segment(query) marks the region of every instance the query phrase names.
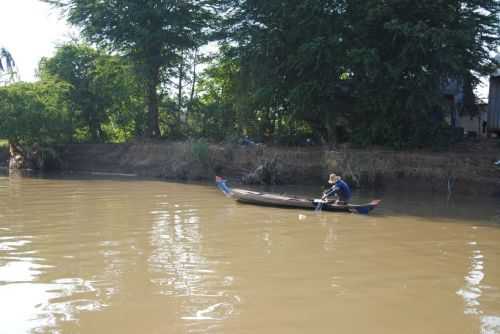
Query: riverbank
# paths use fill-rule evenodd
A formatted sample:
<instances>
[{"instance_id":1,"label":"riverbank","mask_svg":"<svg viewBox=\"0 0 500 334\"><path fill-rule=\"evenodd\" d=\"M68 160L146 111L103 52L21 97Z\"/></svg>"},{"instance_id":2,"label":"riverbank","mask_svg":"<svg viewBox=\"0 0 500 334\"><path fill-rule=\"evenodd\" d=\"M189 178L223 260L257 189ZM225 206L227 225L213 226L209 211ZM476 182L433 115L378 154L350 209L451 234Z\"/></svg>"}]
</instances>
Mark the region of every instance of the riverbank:
<instances>
[{"instance_id":1,"label":"riverbank","mask_svg":"<svg viewBox=\"0 0 500 334\"><path fill-rule=\"evenodd\" d=\"M372 150L344 149L332 150L316 147L298 148L257 146L233 146L210 145L203 142L180 142L168 143L153 143L107 144L88 144L68 145L61 148L60 157L65 171L100 173L120 173L173 180L212 180L216 172L238 182L257 184L275 183L280 184L306 184L323 183L330 171L334 171L343 176L354 186L375 188L400 187L410 188L419 191L428 191L444 193L479 194L498 196L500 191L500 170L494 167L493 163L499 154L495 149L484 149L477 151L465 149L449 152L403 152L384 150Z\"/></svg>"},{"instance_id":2,"label":"riverbank","mask_svg":"<svg viewBox=\"0 0 500 334\"><path fill-rule=\"evenodd\" d=\"M7 145L0 145L0 168L7 168L8 164L9 154Z\"/></svg>"}]
</instances>

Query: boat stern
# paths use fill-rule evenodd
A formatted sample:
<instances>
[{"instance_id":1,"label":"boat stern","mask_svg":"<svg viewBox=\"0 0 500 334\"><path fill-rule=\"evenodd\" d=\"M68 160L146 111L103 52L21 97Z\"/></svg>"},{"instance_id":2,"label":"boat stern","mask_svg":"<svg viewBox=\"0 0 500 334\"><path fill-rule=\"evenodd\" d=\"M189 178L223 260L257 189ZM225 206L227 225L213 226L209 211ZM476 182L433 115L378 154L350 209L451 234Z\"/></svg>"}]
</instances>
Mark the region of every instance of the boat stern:
<instances>
[{"instance_id":1,"label":"boat stern","mask_svg":"<svg viewBox=\"0 0 500 334\"><path fill-rule=\"evenodd\" d=\"M353 207L351 209L359 214L368 214L375 208L380 204L381 200L374 200L369 203L370 204Z\"/></svg>"}]
</instances>

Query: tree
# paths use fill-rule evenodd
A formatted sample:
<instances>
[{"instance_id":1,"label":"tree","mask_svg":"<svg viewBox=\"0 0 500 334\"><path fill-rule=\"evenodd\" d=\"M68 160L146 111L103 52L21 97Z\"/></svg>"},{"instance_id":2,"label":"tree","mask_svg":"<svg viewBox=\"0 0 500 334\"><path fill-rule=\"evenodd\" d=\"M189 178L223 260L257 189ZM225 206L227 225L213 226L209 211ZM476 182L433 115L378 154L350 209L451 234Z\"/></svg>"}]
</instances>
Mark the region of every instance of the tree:
<instances>
[{"instance_id":1,"label":"tree","mask_svg":"<svg viewBox=\"0 0 500 334\"><path fill-rule=\"evenodd\" d=\"M111 127L118 131L120 127L127 127L131 121L136 121L134 132L139 133L143 123L137 115L138 109L143 107L142 103L138 103L139 87L126 60L117 56L106 55L103 51L96 50L85 44L71 43L58 47L56 54L51 58L42 59L40 63L39 74L42 80L54 79L68 83L71 87L69 100L75 119L79 121L78 128L90 134L90 139L94 142L102 142L114 133L106 133L103 127L108 123L113 120Z\"/></svg>"},{"instance_id":2,"label":"tree","mask_svg":"<svg viewBox=\"0 0 500 334\"><path fill-rule=\"evenodd\" d=\"M195 48L194 50L188 50L181 52L177 65L169 71L170 75L167 84L164 89L165 94L162 98L162 110L163 114L167 113L169 115L161 115L161 122L164 127L163 135L175 139L185 138L194 134L193 130L190 125L194 113L199 105L197 97L197 88L199 81L199 70L200 64L207 62L208 57L201 53L199 49Z\"/></svg>"},{"instance_id":3,"label":"tree","mask_svg":"<svg viewBox=\"0 0 500 334\"><path fill-rule=\"evenodd\" d=\"M425 145L432 145L436 140L436 132L442 125L436 120L444 108L443 85L450 81L466 86L473 84L474 74L487 72L491 62L488 52L498 46L498 16L500 3L496 0L433 1L387 0L348 0L346 8L346 20L352 24L346 25L345 38L350 43L346 51L349 61L347 67L351 84L355 87L356 111L351 118L351 122L358 125L354 132L357 140L364 143L390 144L399 147Z\"/></svg>"},{"instance_id":4,"label":"tree","mask_svg":"<svg viewBox=\"0 0 500 334\"><path fill-rule=\"evenodd\" d=\"M231 56L229 46L223 46L218 57L214 61L202 74L198 83L198 88L201 94L197 99L193 100L192 127L196 136L219 140L223 140L231 136L240 134L244 132L248 132L249 122L245 119L246 113L238 113L238 103L237 99L239 86L237 86L239 82L236 78L239 74L239 64L238 59Z\"/></svg>"},{"instance_id":5,"label":"tree","mask_svg":"<svg viewBox=\"0 0 500 334\"><path fill-rule=\"evenodd\" d=\"M101 126L106 117L105 107L101 105L103 99L99 97L100 92L95 89L94 84L96 74L97 60L100 55L97 51L85 45L67 44L58 48L54 57L41 59L39 73L42 80L46 80L52 77L70 84L72 88L71 91L71 105L74 113L77 118L81 119L82 123L88 126L92 141L97 142L103 140L103 135Z\"/></svg>"},{"instance_id":6,"label":"tree","mask_svg":"<svg viewBox=\"0 0 500 334\"><path fill-rule=\"evenodd\" d=\"M239 92L250 96L242 98L249 104L241 108L255 112L255 116L259 121L262 135L267 138L279 136L292 136L305 127L309 127L325 140L333 139L336 119L343 114L342 102L343 83L342 76L345 72L345 52L346 42L343 38L343 27L346 23L344 17L344 2L335 0L281 1L246 0L233 2L234 11L228 22L231 28L227 29L231 43L239 59L241 88Z\"/></svg>"},{"instance_id":7,"label":"tree","mask_svg":"<svg viewBox=\"0 0 500 334\"><path fill-rule=\"evenodd\" d=\"M240 74L235 77L247 97L239 98L256 117L265 131L272 136L283 131L284 125L304 121L326 140L335 140L336 127L348 123L355 140L364 144L388 144L400 147L410 145L431 144L432 132L442 124L433 121L433 115L443 109L442 85L450 80L465 85L474 84L474 78L492 65L488 53L498 45L499 12L500 0L425 0L416 2L409 0L314 0L302 1L252 0L234 0L228 22L228 37L238 57Z\"/></svg>"},{"instance_id":8,"label":"tree","mask_svg":"<svg viewBox=\"0 0 500 334\"><path fill-rule=\"evenodd\" d=\"M160 136L158 117L159 98L158 93L159 84L163 81L167 70L175 66L181 51L196 48L205 40L207 33L214 22L215 14L213 6L216 0L194 1L196 0L175 1L149 0L145 1L127 0L110 0L106 1L92 0L43 0L66 10L70 22L83 28L83 33L89 40L111 48L128 56L133 61L144 86L146 104L148 108L148 125L146 129L146 135L150 137L156 137Z\"/></svg>"},{"instance_id":9,"label":"tree","mask_svg":"<svg viewBox=\"0 0 500 334\"><path fill-rule=\"evenodd\" d=\"M31 145L36 143L42 145L47 145L65 143L71 141L73 130L72 123L72 116L69 110L68 97L70 89L69 85L61 81L47 80L47 81L32 83L17 83L4 87L0 88L0 99L2 102L0 105L0 137L8 139L11 144L16 145Z\"/></svg>"}]
</instances>

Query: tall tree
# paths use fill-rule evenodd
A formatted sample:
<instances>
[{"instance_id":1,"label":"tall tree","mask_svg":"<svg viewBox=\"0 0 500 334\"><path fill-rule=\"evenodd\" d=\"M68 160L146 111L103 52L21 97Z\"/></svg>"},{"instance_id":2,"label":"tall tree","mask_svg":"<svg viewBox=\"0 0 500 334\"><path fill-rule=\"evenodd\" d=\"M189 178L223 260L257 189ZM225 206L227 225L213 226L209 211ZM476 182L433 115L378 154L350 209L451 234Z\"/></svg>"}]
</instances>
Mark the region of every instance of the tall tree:
<instances>
[{"instance_id":1,"label":"tall tree","mask_svg":"<svg viewBox=\"0 0 500 334\"><path fill-rule=\"evenodd\" d=\"M200 77L197 86L201 92L200 96L197 100L199 104L193 103L194 116L198 125L199 123L198 135L202 137L209 137L218 140L226 139L231 136L238 135L251 127L250 124L255 122L255 117L251 117L250 122L244 117L252 113L248 112L238 113L239 109L237 99L240 100L239 104L243 105L240 99L243 95L238 93L240 80L236 79L240 71L238 58L230 56L228 46L223 46L218 57L211 66L208 67Z\"/></svg>"},{"instance_id":2,"label":"tall tree","mask_svg":"<svg viewBox=\"0 0 500 334\"><path fill-rule=\"evenodd\" d=\"M473 84L472 74L485 73L491 64L489 52L498 45L498 17L500 0L443 0L439 1L427 0L418 1L404 0L348 0L346 8L346 20L351 23L345 27L345 39L350 41L346 51L349 61L347 65L351 82L356 89L357 109L351 121L359 126L355 130L358 140L367 143L391 144L398 147L431 144L436 141L436 127L440 126L435 120L445 107L443 96L443 86L450 82L462 87Z\"/></svg>"},{"instance_id":3,"label":"tall tree","mask_svg":"<svg viewBox=\"0 0 500 334\"><path fill-rule=\"evenodd\" d=\"M285 119L304 120L325 139L331 140L337 125L348 122L356 138L365 143L393 144L397 146L416 145L422 140L429 142L433 113L443 108L442 87L448 81L470 85L471 77L483 73L491 64L488 53L499 44L498 32L500 0L424 0L416 2L411 0L317 0L298 1L249 0L232 0L233 10L229 16L229 37L238 56L240 72L235 78L248 98L238 97L237 101L243 101L260 121L266 132L279 129Z\"/></svg>"},{"instance_id":4,"label":"tall tree","mask_svg":"<svg viewBox=\"0 0 500 334\"><path fill-rule=\"evenodd\" d=\"M257 111L265 136L272 136L275 131L282 132L283 125L291 125L295 122L284 121L291 117L301 122L306 122L326 140L333 136L334 122L336 116L342 113L338 101L345 61L344 52L346 42L342 34L345 22L343 14L344 0L273 1L255 0L233 1L234 10L228 22L231 26L229 37L236 46L235 51L240 60L241 94L251 94L246 101L254 105L247 109Z\"/></svg>"},{"instance_id":5,"label":"tall tree","mask_svg":"<svg viewBox=\"0 0 500 334\"><path fill-rule=\"evenodd\" d=\"M175 105L169 105L170 109L168 112L171 114L166 125L168 131L167 135L176 139L183 138L191 134L188 125L190 115L193 109L196 92L196 86L198 82L198 66L205 58L199 54L198 47L193 50L188 50L181 52L177 65L170 72L170 77L165 91L171 93L172 97L163 102L175 103Z\"/></svg>"},{"instance_id":6,"label":"tall tree","mask_svg":"<svg viewBox=\"0 0 500 334\"><path fill-rule=\"evenodd\" d=\"M54 57L41 59L39 73L41 78L46 80L52 77L70 84L72 88L70 100L75 118L81 120L82 124L88 126L92 142L98 142L103 140L102 126L106 115L105 110L100 104L102 100L94 87L94 79L96 75L97 60L100 55L96 50L84 45L69 44L59 47Z\"/></svg>"},{"instance_id":7,"label":"tall tree","mask_svg":"<svg viewBox=\"0 0 500 334\"><path fill-rule=\"evenodd\" d=\"M83 33L89 40L109 47L130 57L134 63L144 85L145 99L148 109L148 125L145 134L150 137L156 137L160 136L158 116L159 99L158 92L159 85L168 69L174 67L181 51L197 47L205 38L215 19L214 0L187 0L183 1L147 0L143 1L131 0L41 0L53 4L66 10L70 22L82 28Z\"/></svg>"},{"instance_id":8,"label":"tall tree","mask_svg":"<svg viewBox=\"0 0 500 334\"><path fill-rule=\"evenodd\" d=\"M58 47L56 54L50 58L44 58L40 63L39 74L42 80L49 80L54 79L68 83L71 87L69 101L78 127L85 132L90 134L90 139L94 142L101 142L107 139L108 135L103 129L103 125L111 120L113 115L123 114L125 108L130 115L138 107L134 100L138 93L137 84L132 78L132 72L127 61L121 57L108 55L85 44L70 43ZM123 120L125 117L114 117L118 120ZM131 115L133 119L138 119ZM123 122L119 122L124 126Z\"/></svg>"}]
</instances>

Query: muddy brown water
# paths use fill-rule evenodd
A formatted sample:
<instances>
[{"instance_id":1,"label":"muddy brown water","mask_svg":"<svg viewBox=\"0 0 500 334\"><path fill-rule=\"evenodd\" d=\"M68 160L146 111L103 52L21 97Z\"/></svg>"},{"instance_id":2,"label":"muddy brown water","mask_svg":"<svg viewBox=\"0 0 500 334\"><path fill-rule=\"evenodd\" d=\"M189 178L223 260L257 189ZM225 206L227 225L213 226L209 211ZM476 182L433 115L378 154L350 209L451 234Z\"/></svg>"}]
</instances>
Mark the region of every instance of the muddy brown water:
<instances>
[{"instance_id":1,"label":"muddy brown water","mask_svg":"<svg viewBox=\"0 0 500 334\"><path fill-rule=\"evenodd\" d=\"M0 177L0 333L385 333L500 333L500 202L492 198L448 198L404 191L382 193L383 206L369 216L266 208L237 204L221 195L213 186L121 179ZM354 201L365 201L374 195L357 193ZM307 190L288 187L277 191L292 193Z\"/></svg>"}]
</instances>

